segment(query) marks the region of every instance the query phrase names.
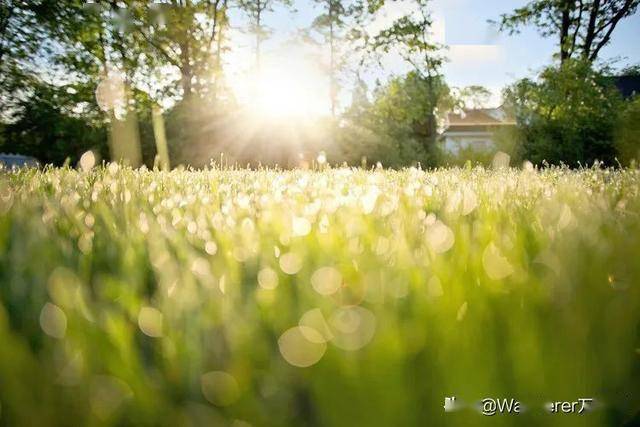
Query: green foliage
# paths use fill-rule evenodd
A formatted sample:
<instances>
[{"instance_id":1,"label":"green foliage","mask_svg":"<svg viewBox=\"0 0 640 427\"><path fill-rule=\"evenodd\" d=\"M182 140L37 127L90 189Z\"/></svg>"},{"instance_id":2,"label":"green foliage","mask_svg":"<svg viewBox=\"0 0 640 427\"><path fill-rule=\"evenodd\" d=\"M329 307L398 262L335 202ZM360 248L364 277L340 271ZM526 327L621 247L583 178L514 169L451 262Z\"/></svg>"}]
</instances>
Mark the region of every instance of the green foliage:
<instances>
[{"instance_id":1,"label":"green foliage","mask_svg":"<svg viewBox=\"0 0 640 427\"><path fill-rule=\"evenodd\" d=\"M129 36L136 47L141 48L142 69L153 83L162 87L157 97L170 95L179 99L193 96L207 99L215 95L216 86L215 82L221 71L221 59L224 48L224 39L228 25L228 2L224 0L208 1L197 0L184 2L174 2L170 4L155 4L151 1L137 2L130 3L131 23ZM179 80L171 80L162 75L153 75L155 70L164 66L172 67L180 76Z\"/></svg>"},{"instance_id":2,"label":"green foliage","mask_svg":"<svg viewBox=\"0 0 640 427\"><path fill-rule=\"evenodd\" d=\"M634 14L640 4L640 0L531 0L526 4L516 9L511 13L501 15L498 23L500 30L513 34L519 32L522 26L531 25L536 27L542 36L554 38L559 41L559 56L562 61L572 58L586 60L593 62L597 59L601 49L608 44L615 29L620 21Z\"/></svg>"},{"instance_id":3,"label":"green foliage","mask_svg":"<svg viewBox=\"0 0 640 427\"><path fill-rule=\"evenodd\" d=\"M431 150L436 143L438 122L438 105L442 100L443 79L441 75L441 68L445 58L441 52L442 46L432 41L431 32L433 21L430 8L430 0L415 0L410 3L416 9L397 18L387 27L382 29L370 42L372 53L387 54L393 50L408 64L412 67L409 82L409 89L418 89L415 94L419 99L421 103L397 113L411 119L409 125L415 133L424 139L423 144L427 151ZM398 98L394 92L404 92L395 88L396 83L392 80L389 84L390 96ZM399 98L406 98L406 95L399 94ZM407 126L406 122L400 124L400 127ZM411 80L418 81L417 87ZM395 127L394 123L389 123L390 127ZM406 144L401 139L398 144ZM374 5L374 9L382 4ZM416 117L416 111L421 117ZM382 111L386 106L382 105ZM387 102L383 100L382 104Z\"/></svg>"},{"instance_id":4,"label":"green foliage","mask_svg":"<svg viewBox=\"0 0 640 427\"><path fill-rule=\"evenodd\" d=\"M37 158L41 162L62 165L68 158L74 165L83 153L89 150L95 150L103 159L108 159L108 152L106 144L106 132L103 126L92 126L83 118L73 115L62 107L70 95L58 88L41 83L32 87L32 95L16 105L19 113L15 121L6 125L1 129L2 139L0 146L0 152L17 152Z\"/></svg>"},{"instance_id":5,"label":"green foliage","mask_svg":"<svg viewBox=\"0 0 640 427\"><path fill-rule=\"evenodd\" d=\"M0 424L9 425L174 426L178 425L331 426L416 426L425 424L454 426L499 425L608 426L632 425L637 408L618 398L635 394L639 378L640 266L640 202L638 170L488 170L478 168L419 171L328 169L321 171L227 170L153 172L110 166L83 172L67 168L5 172L0 177ZM486 418L471 408L444 414L443 398L453 394L470 405L482 397L515 397L529 407L521 415ZM604 405L583 415L546 414L542 408L543 401L594 396Z\"/></svg>"},{"instance_id":6,"label":"green foliage","mask_svg":"<svg viewBox=\"0 0 640 427\"><path fill-rule=\"evenodd\" d=\"M366 157L369 162L380 162L387 166L396 167L420 162L424 165L435 165L434 155L435 145L432 138L437 132L437 120L432 120L432 114L439 113L439 120L444 119L443 115L452 108L456 101L442 77L425 77L416 72L410 72L406 76L393 78L387 84L378 86L373 93L373 101L369 102L361 93L367 89L360 87L354 98L355 102L345 114L346 122L341 132L339 143L347 162L351 164L360 164L361 157Z\"/></svg>"},{"instance_id":7,"label":"green foliage","mask_svg":"<svg viewBox=\"0 0 640 427\"><path fill-rule=\"evenodd\" d=\"M617 122L617 115L622 106L621 96L613 85L586 62L576 61L568 61L558 67L548 67L541 73L538 82L527 79L521 80L506 90L504 95L509 109L513 109L523 136L521 151L524 158L538 164L544 161L554 164L562 162L574 166L580 164L590 164L597 160L603 161L608 164L614 164L616 153L613 141Z\"/></svg>"},{"instance_id":8,"label":"green foliage","mask_svg":"<svg viewBox=\"0 0 640 427\"><path fill-rule=\"evenodd\" d=\"M488 94L482 87L464 88L456 99L444 82L441 68L446 59L442 47L432 40L431 0L411 0L407 11L374 35L366 31L385 6L385 0L317 0L323 9L311 25L319 42L326 44L330 53L327 68L332 118L315 120L323 125L290 126L289 140L272 141L286 134L286 126L266 118L252 119L239 110L223 80L223 54L232 47L227 37L230 7L238 6L248 14L256 37L256 62L258 66L261 41L269 35L262 16L272 9L275 0L249 0L232 3L227 0L197 0L177 2L133 1L100 1L94 2L37 0L26 2L7 0L0 5L0 121L8 125L2 133L7 150L40 154L40 160L54 159L59 164L64 157L60 147L71 147L70 158L77 158L79 147L105 145L93 139L111 124L110 136L116 134L110 111L100 111L95 101L96 86L110 73L123 75L128 122L125 145L137 164L136 140L141 142L144 162L151 166L155 153L150 115L155 105L175 105L167 113L167 131L175 164L204 165L223 151L235 152L229 157L245 163L291 164L289 158L324 148L332 161L361 165L362 158L394 167L417 163L437 165L436 141L445 113L462 103L473 108L485 104ZM524 25L535 25L545 37L561 35L561 57L566 66L546 69L538 82L523 80L507 91L520 120L521 130L513 139L501 138L515 158L527 157L535 161L566 162L573 165L598 159L613 162L612 142L615 135L626 160L633 145L633 105L618 116L620 104L598 74L587 67L607 44L618 23L637 10L640 0L533 0L500 19L501 30L516 32ZM355 101L344 115L339 115L338 100L347 61L355 48L364 54L361 66L392 52L399 55L413 70L406 76L391 79L376 89L373 100ZM64 142L59 148L54 141L68 141L66 135L81 135L77 145ZM58 89L41 87L43 81L55 81ZM246 136L247 121L251 120L253 136ZM47 126L35 124L32 117L41 117ZM64 90L74 90L73 96L61 95ZM43 117L47 110L57 119ZM83 134L81 120L89 131ZM585 64L571 62L579 57ZM279 1L289 7L290 0Z\"/></svg>"},{"instance_id":9,"label":"green foliage","mask_svg":"<svg viewBox=\"0 0 640 427\"><path fill-rule=\"evenodd\" d=\"M626 102L620 113L616 124L615 139L616 147L620 156L620 160L624 165L628 165L632 163L638 164L640 160L640 96L636 95L632 100Z\"/></svg>"},{"instance_id":10,"label":"green foliage","mask_svg":"<svg viewBox=\"0 0 640 427\"><path fill-rule=\"evenodd\" d=\"M327 72L329 79L329 90L331 114L335 119L338 105L338 97L340 90L340 74L344 70L346 62L346 45L347 41L353 41L351 30L355 29L348 21L349 17L354 14L354 8L348 6L348 2L344 0L313 0L323 8L323 12L315 18L311 25L310 31L310 35L314 33L319 34L321 39L320 43L328 48L329 52L329 64L326 65ZM357 35L361 39L361 33Z\"/></svg>"},{"instance_id":11,"label":"green foliage","mask_svg":"<svg viewBox=\"0 0 640 427\"><path fill-rule=\"evenodd\" d=\"M440 75L440 69L445 60L441 52L442 46L432 41L431 33L433 22L430 7L431 0L414 0L410 3L415 6L417 12L412 12L398 18L374 36L370 46L374 52L382 52L387 53L394 50L409 64L413 67L414 71L424 76L433 77Z\"/></svg>"},{"instance_id":12,"label":"green foliage","mask_svg":"<svg viewBox=\"0 0 640 427\"><path fill-rule=\"evenodd\" d=\"M491 97L491 91L486 88L482 86L476 85L471 85L461 89L458 96L463 104L464 108L475 109L485 108L487 105Z\"/></svg>"},{"instance_id":13,"label":"green foliage","mask_svg":"<svg viewBox=\"0 0 640 427\"><path fill-rule=\"evenodd\" d=\"M437 165L446 167L455 166L481 165L486 166L491 165L491 164L496 152L494 149L484 149L480 150L473 147L466 147L458 150L455 154L441 149L436 152L436 157Z\"/></svg>"},{"instance_id":14,"label":"green foliage","mask_svg":"<svg viewBox=\"0 0 640 427\"><path fill-rule=\"evenodd\" d=\"M38 23L43 19L47 19L51 16L52 2L44 0L32 0L28 2L17 0L3 0L0 4L0 120L6 120L12 113L20 99L20 95L28 88L30 69L29 59L37 52L45 53L48 46L44 39L44 34L38 30Z\"/></svg>"}]
</instances>

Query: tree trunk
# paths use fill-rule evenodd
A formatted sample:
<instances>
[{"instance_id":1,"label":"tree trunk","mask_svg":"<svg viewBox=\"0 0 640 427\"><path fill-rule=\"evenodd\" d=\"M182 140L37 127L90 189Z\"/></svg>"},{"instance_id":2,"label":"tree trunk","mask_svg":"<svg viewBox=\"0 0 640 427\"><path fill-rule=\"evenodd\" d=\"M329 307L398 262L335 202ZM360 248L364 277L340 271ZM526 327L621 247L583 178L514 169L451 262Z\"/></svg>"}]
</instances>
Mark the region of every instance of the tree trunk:
<instances>
[{"instance_id":1,"label":"tree trunk","mask_svg":"<svg viewBox=\"0 0 640 427\"><path fill-rule=\"evenodd\" d=\"M331 113L332 117L335 117L336 111L336 102L337 90L335 76L335 51L334 28L334 9L333 5L334 0L329 0L329 23L330 61L330 68L329 72L330 84L330 99Z\"/></svg>"},{"instance_id":2,"label":"tree trunk","mask_svg":"<svg viewBox=\"0 0 640 427\"><path fill-rule=\"evenodd\" d=\"M257 4L256 23L256 70L258 77L261 73L261 52L262 30L261 19L262 5L260 0L258 0Z\"/></svg>"},{"instance_id":3,"label":"tree trunk","mask_svg":"<svg viewBox=\"0 0 640 427\"><path fill-rule=\"evenodd\" d=\"M564 63L570 57L569 46L569 31L571 23L571 18L572 0L565 0L562 4L562 18L561 22L560 43L560 53L561 63Z\"/></svg>"},{"instance_id":4,"label":"tree trunk","mask_svg":"<svg viewBox=\"0 0 640 427\"><path fill-rule=\"evenodd\" d=\"M221 10L220 22L218 24L216 44L216 58L214 88L214 97L217 99L219 95L220 84L220 80L222 76L222 58L223 38L223 34L224 26L226 23L226 16L227 0L224 0Z\"/></svg>"},{"instance_id":5,"label":"tree trunk","mask_svg":"<svg viewBox=\"0 0 640 427\"><path fill-rule=\"evenodd\" d=\"M166 135L162 111L158 105L154 105L152 108L152 121L155 143L156 141L157 157L157 165L162 170L167 171L170 169L170 165Z\"/></svg>"},{"instance_id":6,"label":"tree trunk","mask_svg":"<svg viewBox=\"0 0 640 427\"><path fill-rule=\"evenodd\" d=\"M191 51L190 40L191 36L190 31L190 26L191 22L182 22L183 30L184 30L182 42L180 44L180 58L181 84L183 91L183 99L186 100L190 97L193 91L193 71L191 61ZM191 6L190 0L185 0L185 6L188 10Z\"/></svg>"},{"instance_id":7,"label":"tree trunk","mask_svg":"<svg viewBox=\"0 0 640 427\"><path fill-rule=\"evenodd\" d=\"M595 36L595 29L598 15L600 11L600 0L594 0L590 13L588 26L584 44L583 49L582 55L584 59L588 59L590 56L593 43Z\"/></svg>"}]
</instances>

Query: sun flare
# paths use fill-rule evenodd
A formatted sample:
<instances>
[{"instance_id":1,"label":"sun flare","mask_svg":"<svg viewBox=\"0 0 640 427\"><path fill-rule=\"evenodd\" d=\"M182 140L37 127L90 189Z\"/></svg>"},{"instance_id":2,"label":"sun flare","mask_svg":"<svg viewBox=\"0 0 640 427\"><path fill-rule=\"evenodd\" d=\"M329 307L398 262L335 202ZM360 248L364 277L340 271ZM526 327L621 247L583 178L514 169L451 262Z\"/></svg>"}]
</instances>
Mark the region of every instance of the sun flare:
<instances>
[{"instance_id":1,"label":"sun flare","mask_svg":"<svg viewBox=\"0 0 640 427\"><path fill-rule=\"evenodd\" d=\"M328 93L328 85L325 78L307 62L301 61L288 61L268 64L262 68L257 77L251 72L233 84L236 93L240 102L249 108L256 115L278 118L295 117L299 118L308 117L316 117L328 114L329 110Z\"/></svg>"}]
</instances>

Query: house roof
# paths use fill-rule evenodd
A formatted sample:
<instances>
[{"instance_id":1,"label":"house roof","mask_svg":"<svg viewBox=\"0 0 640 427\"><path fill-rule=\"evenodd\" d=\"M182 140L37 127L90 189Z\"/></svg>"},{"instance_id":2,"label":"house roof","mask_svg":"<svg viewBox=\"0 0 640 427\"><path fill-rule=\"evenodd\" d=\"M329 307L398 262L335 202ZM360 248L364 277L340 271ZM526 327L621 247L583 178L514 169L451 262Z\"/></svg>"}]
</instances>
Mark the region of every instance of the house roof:
<instances>
[{"instance_id":1,"label":"house roof","mask_svg":"<svg viewBox=\"0 0 640 427\"><path fill-rule=\"evenodd\" d=\"M448 113L445 130L443 134L450 134L462 132L464 133L493 132L496 127L507 126L512 126L516 125L515 120L508 115L502 108L497 108L493 109L467 109L458 114L454 113Z\"/></svg>"},{"instance_id":2,"label":"house roof","mask_svg":"<svg viewBox=\"0 0 640 427\"><path fill-rule=\"evenodd\" d=\"M461 114L449 113L448 116L448 127L461 127L472 126L470 127L486 126L515 125L515 121L509 117L507 115L500 107L495 109L465 109Z\"/></svg>"}]
</instances>

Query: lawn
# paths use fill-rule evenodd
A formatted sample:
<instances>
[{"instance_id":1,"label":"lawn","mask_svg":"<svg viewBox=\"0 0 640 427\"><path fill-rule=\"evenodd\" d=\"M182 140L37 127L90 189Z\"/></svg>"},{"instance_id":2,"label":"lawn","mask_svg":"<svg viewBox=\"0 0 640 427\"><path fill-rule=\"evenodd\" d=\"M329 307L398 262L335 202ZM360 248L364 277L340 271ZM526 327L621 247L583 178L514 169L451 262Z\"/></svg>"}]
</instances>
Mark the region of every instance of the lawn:
<instances>
[{"instance_id":1,"label":"lawn","mask_svg":"<svg viewBox=\"0 0 640 427\"><path fill-rule=\"evenodd\" d=\"M289 171L228 169L156 171L127 169L113 164L85 171L65 168L0 172L0 425L322 426L529 425L620 425L640 418L640 170L603 169L488 169L479 168L382 170L334 169ZM484 397L516 399L527 409L518 415L482 416L472 405ZM544 408L547 402L594 397L593 410L580 414L550 414ZM444 398L454 396L460 404L457 412L444 412Z\"/></svg>"}]
</instances>

